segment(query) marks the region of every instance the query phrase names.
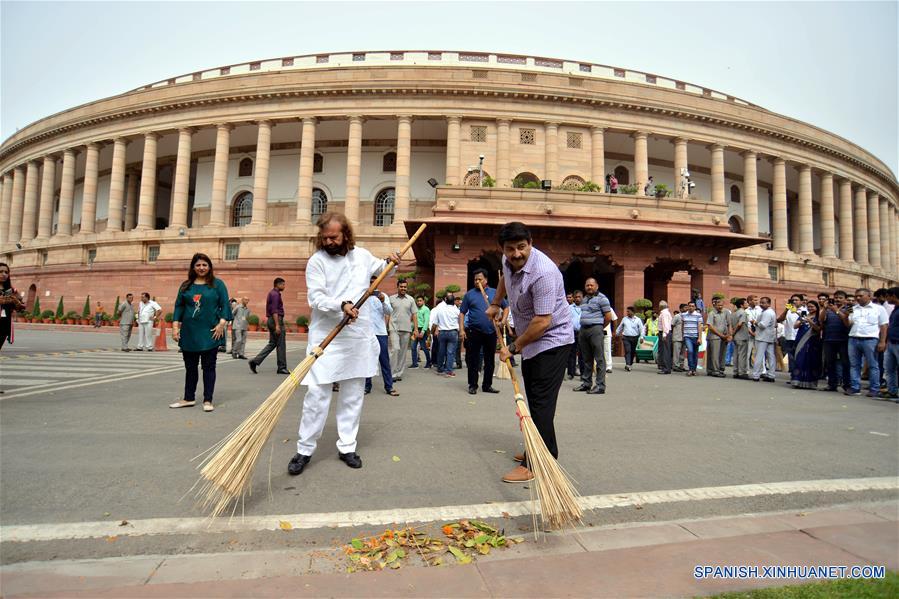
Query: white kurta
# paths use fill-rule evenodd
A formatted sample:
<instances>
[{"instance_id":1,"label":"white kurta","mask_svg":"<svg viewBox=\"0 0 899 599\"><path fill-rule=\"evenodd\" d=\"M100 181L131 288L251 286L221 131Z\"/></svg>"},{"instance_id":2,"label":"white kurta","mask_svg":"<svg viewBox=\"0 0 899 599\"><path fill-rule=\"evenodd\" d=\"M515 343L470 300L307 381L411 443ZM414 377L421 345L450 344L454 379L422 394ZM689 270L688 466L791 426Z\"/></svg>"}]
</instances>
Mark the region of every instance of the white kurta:
<instances>
[{"instance_id":1,"label":"white kurta","mask_svg":"<svg viewBox=\"0 0 899 599\"><path fill-rule=\"evenodd\" d=\"M306 267L306 281L308 301L312 309L309 329L307 354L323 340L342 318L341 303L345 301L356 302L369 287L371 277L379 273L387 264L385 260L376 258L366 249L357 247L343 256L332 256L321 249L311 256ZM348 379L374 377L378 372L379 346L370 321L370 310L360 310L359 318L350 324L331 342L303 380L302 385L313 385L326 384Z\"/></svg>"}]
</instances>

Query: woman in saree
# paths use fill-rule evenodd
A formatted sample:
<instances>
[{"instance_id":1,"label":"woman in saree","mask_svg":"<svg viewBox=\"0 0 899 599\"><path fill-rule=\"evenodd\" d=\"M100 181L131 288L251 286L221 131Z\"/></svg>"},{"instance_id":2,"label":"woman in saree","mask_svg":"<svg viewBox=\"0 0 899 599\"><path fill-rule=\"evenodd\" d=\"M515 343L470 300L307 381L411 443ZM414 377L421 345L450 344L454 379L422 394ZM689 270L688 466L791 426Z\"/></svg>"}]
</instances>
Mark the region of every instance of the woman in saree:
<instances>
[{"instance_id":1,"label":"woman in saree","mask_svg":"<svg viewBox=\"0 0 899 599\"><path fill-rule=\"evenodd\" d=\"M821 365L822 347L821 334L822 326L820 320L820 305L815 301L809 301L807 305L808 314L796 321L795 326L798 329L796 339L794 367L791 378L795 388L810 389L816 389L821 375Z\"/></svg>"}]
</instances>

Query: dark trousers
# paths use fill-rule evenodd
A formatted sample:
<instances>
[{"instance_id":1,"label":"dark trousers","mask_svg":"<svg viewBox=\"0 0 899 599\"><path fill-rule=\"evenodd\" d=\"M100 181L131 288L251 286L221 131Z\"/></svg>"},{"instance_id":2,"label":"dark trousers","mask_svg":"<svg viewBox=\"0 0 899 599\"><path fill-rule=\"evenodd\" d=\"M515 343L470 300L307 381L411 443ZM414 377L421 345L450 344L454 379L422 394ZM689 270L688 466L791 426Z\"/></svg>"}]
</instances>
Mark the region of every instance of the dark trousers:
<instances>
[{"instance_id":1,"label":"dark trousers","mask_svg":"<svg viewBox=\"0 0 899 599\"><path fill-rule=\"evenodd\" d=\"M182 357L185 365L186 373L183 400L188 401L195 401L197 387L199 378L198 365L202 363L203 379L203 401L212 403L216 379L216 363L218 346L211 349L201 352L194 352L182 351Z\"/></svg>"},{"instance_id":2,"label":"dark trousers","mask_svg":"<svg viewBox=\"0 0 899 599\"><path fill-rule=\"evenodd\" d=\"M639 336L623 336L621 337L624 350L626 366L631 366L633 363L636 356L636 348L639 340Z\"/></svg>"},{"instance_id":3,"label":"dark trousers","mask_svg":"<svg viewBox=\"0 0 899 599\"><path fill-rule=\"evenodd\" d=\"M784 338L781 341L781 348L784 354L788 355L788 361L790 376L791 381L792 379L795 366L795 352L796 340L788 340Z\"/></svg>"},{"instance_id":4,"label":"dark trousers","mask_svg":"<svg viewBox=\"0 0 899 599\"><path fill-rule=\"evenodd\" d=\"M533 357L522 360L522 377L531 417L547 448L554 458L558 458L558 449L554 425L554 420L559 390L565 374L565 368L570 350L568 345L563 345L542 352Z\"/></svg>"},{"instance_id":5,"label":"dark trousers","mask_svg":"<svg viewBox=\"0 0 899 599\"><path fill-rule=\"evenodd\" d=\"M483 374L482 389L488 389L492 387L493 378L495 367L495 355L497 339L495 332L487 333L473 329L467 329L465 342L466 354L466 364L468 372L468 387L478 387L478 378L482 354L483 356Z\"/></svg>"},{"instance_id":6,"label":"dark trousers","mask_svg":"<svg viewBox=\"0 0 899 599\"><path fill-rule=\"evenodd\" d=\"M269 334L269 339L268 343L252 360L256 365L260 365L271 352L276 349L277 367L278 370L287 370L286 353L286 333L283 322L283 317L278 317L281 331L280 335L276 334L274 316L268 318L267 323Z\"/></svg>"},{"instance_id":7,"label":"dark trousers","mask_svg":"<svg viewBox=\"0 0 899 599\"><path fill-rule=\"evenodd\" d=\"M379 345L379 365L384 385L385 391L390 392L393 388L393 381L391 367L389 358L388 339L388 335L376 335ZM370 392L372 387L372 378L366 378L365 383L365 392Z\"/></svg>"},{"instance_id":8,"label":"dark trousers","mask_svg":"<svg viewBox=\"0 0 899 599\"><path fill-rule=\"evenodd\" d=\"M660 371L669 373L672 371L673 347L671 334L666 335L660 335L659 339L657 363Z\"/></svg>"},{"instance_id":9,"label":"dark trousers","mask_svg":"<svg viewBox=\"0 0 899 599\"><path fill-rule=\"evenodd\" d=\"M577 371L578 359L578 350L577 331L575 334L575 340L570 346L570 352L568 357L567 366L567 373L569 377L573 377Z\"/></svg>"},{"instance_id":10,"label":"dark trousers","mask_svg":"<svg viewBox=\"0 0 899 599\"><path fill-rule=\"evenodd\" d=\"M596 364L596 387L605 390L606 367L603 341L604 337L604 332L601 324L590 326L582 326L578 338L578 343L584 363L581 373L581 380L584 385L591 386L593 379L594 362Z\"/></svg>"},{"instance_id":11,"label":"dark trousers","mask_svg":"<svg viewBox=\"0 0 899 599\"><path fill-rule=\"evenodd\" d=\"M829 341L825 340L823 343L823 354L827 369L828 388L833 389L837 389L840 385L845 390L850 388L848 341Z\"/></svg>"},{"instance_id":12,"label":"dark trousers","mask_svg":"<svg viewBox=\"0 0 899 599\"><path fill-rule=\"evenodd\" d=\"M422 337L419 339L413 337L412 344L412 366L417 367L419 363L419 349L423 350L425 357L425 364L424 368L430 368L431 364L431 353L427 346L427 341L429 334L428 332L422 332Z\"/></svg>"}]
</instances>

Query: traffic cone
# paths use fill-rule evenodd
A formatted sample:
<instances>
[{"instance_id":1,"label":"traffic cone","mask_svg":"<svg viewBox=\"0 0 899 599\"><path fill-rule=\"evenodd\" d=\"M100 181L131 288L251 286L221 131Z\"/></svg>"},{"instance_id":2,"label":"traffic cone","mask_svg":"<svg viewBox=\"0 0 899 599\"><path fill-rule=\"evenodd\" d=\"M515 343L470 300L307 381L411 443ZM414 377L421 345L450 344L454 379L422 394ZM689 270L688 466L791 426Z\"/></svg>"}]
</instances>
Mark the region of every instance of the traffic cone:
<instances>
[{"instance_id":1,"label":"traffic cone","mask_svg":"<svg viewBox=\"0 0 899 599\"><path fill-rule=\"evenodd\" d=\"M167 345L166 334L166 324L164 319L160 319L159 324L159 331L156 337L154 347L154 351L168 351Z\"/></svg>"}]
</instances>

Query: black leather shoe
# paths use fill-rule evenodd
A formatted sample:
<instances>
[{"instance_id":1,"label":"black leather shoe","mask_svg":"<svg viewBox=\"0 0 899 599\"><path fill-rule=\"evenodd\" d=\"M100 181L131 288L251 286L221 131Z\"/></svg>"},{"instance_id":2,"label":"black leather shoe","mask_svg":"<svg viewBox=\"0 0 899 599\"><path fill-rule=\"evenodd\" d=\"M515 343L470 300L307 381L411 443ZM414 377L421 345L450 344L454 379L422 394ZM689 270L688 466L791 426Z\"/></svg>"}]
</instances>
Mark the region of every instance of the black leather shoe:
<instances>
[{"instance_id":1,"label":"black leather shoe","mask_svg":"<svg viewBox=\"0 0 899 599\"><path fill-rule=\"evenodd\" d=\"M488 393L496 394L500 393L500 391L492 387L487 387L489 388L482 388L483 392Z\"/></svg>"},{"instance_id":2,"label":"black leather shoe","mask_svg":"<svg viewBox=\"0 0 899 599\"><path fill-rule=\"evenodd\" d=\"M288 473L291 475L297 475L301 474L307 464L308 464L312 456L307 456L297 453L290 461L288 465Z\"/></svg>"},{"instance_id":3,"label":"black leather shoe","mask_svg":"<svg viewBox=\"0 0 899 599\"><path fill-rule=\"evenodd\" d=\"M278 371L277 369L277 374L288 375L290 374L290 371L286 369L279 369Z\"/></svg>"},{"instance_id":4,"label":"black leather shoe","mask_svg":"<svg viewBox=\"0 0 899 599\"><path fill-rule=\"evenodd\" d=\"M597 386L595 386L586 393L590 394L605 394L605 389L601 389Z\"/></svg>"},{"instance_id":5,"label":"black leather shoe","mask_svg":"<svg viewBox=\"0 0 899 599\"><path fill-rule=\"evenodd\" d=\"M583 384L573 389L576 392L585 392L590 391L591 387L587 385Z\"/></svg>"},{"instance_id":6,"label":"black leather shoe","mask_svg":"<svg viewBox=\"0 0 899 599\"><path fill-rule=\"evenodd\" d=\"M251 361L248 362L249 366L249 367L252 372L252 373L257 374L256 366L255 362Z\"/></svg>"},{"instance_id":7,"label":"black leather shoe","mask_svg":"<svg viewBox=\"0 0 899 599\"><path fill-rule=\"evenodd\" d=\"M362 467L362 461L360 457L354 451L349 453L339 453L339 459L345 463L352 468L357 469Z\"/></svg>"},{"instance_id":8,"label":"black leather shoe","mask_svg":"<svg viewBox=\"0 0 899 599\"><path fill-rule=\"evenodd\" d=\"M468 393L471 395L475 395L477 392L477 387L471 386L468 389Z\"/></svg>"}]
</instances>

